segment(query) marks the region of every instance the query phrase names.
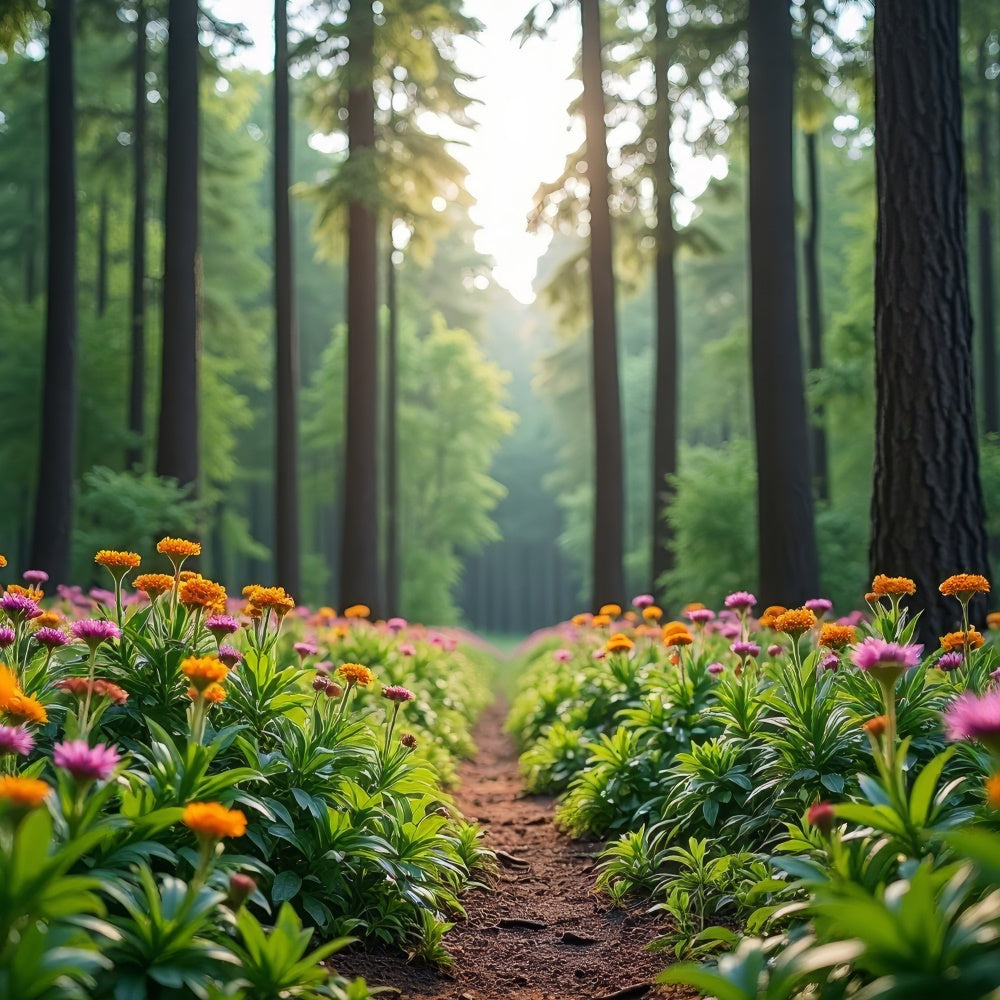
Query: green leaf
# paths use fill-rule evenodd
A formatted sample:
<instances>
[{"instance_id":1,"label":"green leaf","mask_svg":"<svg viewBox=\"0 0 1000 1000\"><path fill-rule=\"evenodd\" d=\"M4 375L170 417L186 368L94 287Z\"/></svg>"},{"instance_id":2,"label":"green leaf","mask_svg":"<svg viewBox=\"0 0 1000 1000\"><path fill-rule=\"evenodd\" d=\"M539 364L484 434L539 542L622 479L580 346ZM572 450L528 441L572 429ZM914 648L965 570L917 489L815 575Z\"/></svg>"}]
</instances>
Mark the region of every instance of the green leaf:
<instances>
[{"instance_id":1,"label":"green leaf","mask_svg":"<svg viewBox=\"0 0 1000 1000\"><path fill-rule=\"evenodd\" d=\"M301 877L290 871L283 871L277 875L272 886L271 896L274 902L284 902L293 899L301 889L302 883Z\"/></svg>"}]
</instances>

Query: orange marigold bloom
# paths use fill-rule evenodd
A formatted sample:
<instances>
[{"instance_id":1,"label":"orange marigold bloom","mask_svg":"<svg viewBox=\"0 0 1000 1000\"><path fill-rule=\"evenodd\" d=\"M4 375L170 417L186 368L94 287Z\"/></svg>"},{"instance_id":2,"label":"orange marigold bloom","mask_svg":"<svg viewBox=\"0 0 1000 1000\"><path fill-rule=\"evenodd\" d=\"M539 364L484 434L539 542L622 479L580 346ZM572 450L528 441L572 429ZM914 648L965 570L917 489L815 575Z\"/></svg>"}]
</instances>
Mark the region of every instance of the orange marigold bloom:
<instances>
[{"instance_id":1,"label":"orange marigold bloom","mask_svg":"<svg viewBox=\"0 0 1000 1000\"><path fill-rule=\"evenodd\" d=\"M43 614L33 620L31 624L36 628L56 628L60 626L62 622L61 616L55 612L43 612Z\"/></svg>"},{"instance_id":2,"label":"orange marigold bloom","mask_svg":"<svg viewBox=\"0 0 1000 1000\"><path fill-rule=\"evenodd\" d=\"M878 595L873 592L868 592L865 596L865 601L869 604L874 604L878 599Z\"/></svg>"},{"instance_id":3,"label":"orange marigold bloom","mask_svg":"<svg viewBox=\"0 0 1000 1000\"><path fill-rule=\"evenodd\" d=\"M769 606L764 612L759 621L761 627L774 628L776 619L787 610L784 606Z\"/></svg>"},{"instance_id":4,"label":"orange marigold bloom","mask_svg":"<svg viewBox=\"0 0 1000 1000\"><path fill-rule=\"evenodd\" d=\"M663 612L662 608L656 605L650 605L642 610L642 617L648 622L658 622L662 618Z\"/></svg>"},{"instance_id":5,"label":"orange marigold bloom","mask_svg":"<svg viewBox=\"0 0 1000 1000\"><path fill-rule=\"evenodd\" d=\"M682 610L685 612L699 610L705 610L706 606L702 603L698 602L690 602L684 606Z\"/></svg>"},{"instance_id":6,"label":"orange marigold bloom","mask_svg":"<svg viewBox=\"0 0 1000 1000\"><path fill-rule=\"evenodd\" d=\"M5 663L0 663L0 714L6 711L6 706L9 700L15 696L22 694L20 685L14 672Z\"/></svg>"},{"instance_id":7,"label":"orange marigold bloom","mask_svg":"<svg viewBox=\"0 0 1000 1000\"><path fill-rule=\"evenodd\" d=\"M995 774L985 779L986 804L995 809L1000 809L1000 774Z\"/></svg>"},{"instance_id":8,"label":"orange marigold bloom","mask_svg":"<svg viewBox=\"0 0 1000 1000\"><path fill-rule=\"evenodd\" d=\"M626 652L634 648L634 644L632 640L623 633L615 633L610 637L605 646L605 650L610 653L622 652Z\"/></svg>"},{"instance_id":9,"label":"orange marigold bloom","mask_svg":"<svg viewBox=\"0 0 1000 1000\"><path fill-rule=\"evenodd\" d=\"M226 600L226 591L224 586L201 576L197 575L187 580L180 585L178 594L180 602L189 609L199 607L212 611L224 611Z\"/></svg>"},{"instance_id":10,"label":"orange marigold bloom","mask_svg":"<svg viewBox=\"0 0 1000 1000\"><path fill-rule=\"evenodd\" d=\"M202 548L201 543L167 536L160 540L157 544L157 552L172 557L183 559L189 557L201 555Z\"/></svg>"},{"instance_id":11,"label":"orange marigold bloom","mask_svg":"<svg viewBox=\"0 0 1000 1000\"><path fill-rule=\"evenodd\" d=\"M592 616L587 613L575 614L571 619L571 623L575 626L583 626L591 622Z\"/></svg>"},{"instance_id":12,"label":"orange marigold bloom","mask_svg":"<svg viewBox=\"0 0 1000 1000\"><path fill-rule=\"evenodd\" d=\"M964 649L967 640L970 649L979 649L984 643L984 636L974 628L970 628L968 632L960 631L948 633L940 638L941 647L946 652Z\"/></svg>"},{"instance_id":13,"label":"orange marigold bloom","mask_svg":"<svg viewBox=\"0 0 1000 1000\"><path fill-rule=\"evenodd\" d=\"M184 675L189 678L194 688L199 692L203 692L211 685L223 681L228 675L230 669L216 657L212 656L204 657L189 657L181 663L181 670Z\"/></svg>"},{"instance_id":14,"label":"orange marigold bloom","mask_svg":"<svg viewBox=\"0 0 1000 1000\"><path fill-rule=\"evenodd\" d=\"M1000 629L1000 612L992 612L987 615L987 624L990 629Z\"/></svg>"},{"instance_id":15,"label":"orange marigold bloom","mask_svg":"<svg viewBox=\"0 0 1000 1000\"><path fill-rule=\"evenodd\" d=\"M39 603L45 597L44 592L41 588L29 586L27 587L12 583L6 587L6 592L10 594L22 596Z\"/></svg>"},{"instance_id":16,"label":"orange marigold bloom","mask_svg":"<svg viewBox=\"0 0 1000 1000\"><path fill-rule=\"evenodd\" d=\"M338 669L338 673L349 685L356 684L360 686L368 686L374 681L375 677L372 671L366 666L356 663L344 663Z\"/></svg>"},{"instance_id":17,"label":"orange marigold bloom","mask_svg":"<svg viewBox=\"0 0 1000 1000\"><path fill-rule=\"evenodd\" d=\"M778 631L797 637L808 631L817 624L817 618L813 611L805 607L796 609L790 609L777 616L774 621L773 628Z\"/></svg>"},{"instance_id":18,"label":"orange marigold bloom","mask_svg":"<svg viewBox=\"0 0 1000 1000\"><path fill-rule=\"evenodd\" d=\"M132 569L138 568L141 562L141 556L134 552L102 549L97 552L94 558L94 562L111 570Z\"/></svg>"},{"instance_id":19,"label":"orange marigold bloom","mask_svg":"<svg viewBox=\"0 0 1000 1000\"><path fill-rule=\"evenodd\" d=\"M664 643L668 646L678 646L691 644L693 641L693 637L690 631L684 623L677 621L673 621L663 626L662 635Z\"/></svg>"},{"instance_id":20,"label":"orange marigold bloom","mask_svg":"<svg viewBox=\"0 0 1000 1000\"><path fill-rule=\"evenodd\" d=\"M252 585L244 589L243 596L247 597L251 609L256 609L259 614L255 616L250 612L250 617L257 617L268 609L274 610L279 620L295 608L295 600L281 587L265 587L257 585Z\"/></svg>"},{"instance_id":21,"label":"orange marigold bloom","mask_svg":"<svg viewBox=\"0 0 1000 1000\"><path fill-rule=\"evenodd\" d=\"M146 593L150 600L155 600L158 596L171 590L174 584L174 577L168 574L154 573L148 573L137 576L131 585L137 590Z\"/></svg>"},{"instance_id":22,"label":"orange marigold bloom","mask_svg":"<svg viewBox=\"0 0 1000 1000\"><path fill-rule=\"evenodd\" d=\"M622 610L620 604L610 603L602 606L599 610L599 615L606 615L615 618L621 615Z\"/></svg>"},{"instance_id":23,"label":"orange marigold bloom","mask_svg":"<svg viewBox=\"0 0 1000 1000\"><path fill-rule=\"evenodd\" d=\"M227 696L225 688L220 683L211 683L201 692L195 687L188 688L187 696L195 701L199 695L207 702L214 704L218 704L225 700Z\"/></svg>"},{"instance_id":24,"label":"orange marigold bloom","mask_svg":"<svg viewBox=\"0 0 1000 1000\"><path fill-rule=\"evenodd\" d=\"M871 718L863 724L862 728L870 735L875 738L879 738L885 731L888 726L889 721L887 715L882 715Z\"/></svg>"},{"instance_id":25,"label":"orange marigold bloom","mask_svg":"<svg viewBox=\"0 0 1000 1000\"><path fill-rule=\"evenodd\" d=\"M610 625L611 621L611 616L599 614L592 616L590 624L595 627L606 627Z\"/></svg>"},{"instance_id":26,"label":"orange marigold bloom","mask_svg":"<svg viewBox=\"0 0 1000 1000\"><path fill-rule=\"evenodd\" d=\"M7 561L6 557L0 554L0 568L3 568L7 566Z\"/></svg>"},{"instance_id":27,"label":"orange marigold bloom","mask_svg":"<svg viewBox=\"0 0 1000 1000\"><path fill-rule=\"evenodd\" d=\"M853 626L824 623L821 628L819 636L819 645L832 649L842 649L854 642L856 638L856 630Z\"/></svg>"},{"instance_id":28,"label":"orange marigold bloom","mask_svg":"<svg viewBox=\"0 0 1000 1000\"><path fill-rule=\"evenodd\" d=\"M182 822L200 838L208 840L218 840L229 837L238 837L244 835L247 824L245 815L241 811L227 808L216 802L195 802L185 806L182 816Z\"/></svg>"},{"instance_id":29,"label":"orange marigold bloom","mask_svg":"<svg viewBox=\"0 0 1000 1000\"><path fill-rule=\"evenodd\" d=\"M42 804L51 791L51 787L43 781L35 779L8 775L0 778L0 799L24 809L31 809L36 808Z\"/></svg>"},{"instance_id":30,"label":"orange marigold bloom","mask_svg":"<svg viewBox=\"0 0 1000 1000\"><path fill-rule=\"evenodd\" d=\"M344 611L344 617L351 619L358 618L369 618L371 613L370 608L362 604L358 604L347 607Z\"/></svg>"},{"instance_id":31,"label":"orange marigold bloom","mask_svg":"<svg viewBox=\"0 0 1000 1000\"><path fill-rule=\"evenodd\" d=\"M3 709L10 720L20 723L28 723L43 724L47 722L48 718L46 710L39 700L32 696L19 693L6 699Z\"/></svg>"},{"instance_id":32,"label":"orange marigold bloom","mask_svg":"<svg viewBox=\"0 0 1000 1000\"><path fill-rule=\"evenodd\" d=\"M913 595L917 589L915 583L912 579L905 577L890 577L884 574L877 574L872 583L872 591L875 597L902 595Z\"/></svg>"},{"instance_id":33,"label":"orange marigold bloom","mask_svg":"<svg viewBox=\"0 0 1000 1000\"><path fill-rule=\"evenodd\" d=\"M625 620L631 623L637 622L639 615L634 611L630 610L625 612L623 616Z\"/></svg>"},{"instance_id":34,"label":"orange marigold bloom","mask_svg":"<svg viewBox=\"0 0 1000 1000\"><path fill-rule=\"evenodd\" d=\"M975 574L958 574L949 577L939 585L939 591L945 596L954 596L964 603L971 599L975 593L990 593L990 583L984 576Z\"/></svg>"}]
</instances>

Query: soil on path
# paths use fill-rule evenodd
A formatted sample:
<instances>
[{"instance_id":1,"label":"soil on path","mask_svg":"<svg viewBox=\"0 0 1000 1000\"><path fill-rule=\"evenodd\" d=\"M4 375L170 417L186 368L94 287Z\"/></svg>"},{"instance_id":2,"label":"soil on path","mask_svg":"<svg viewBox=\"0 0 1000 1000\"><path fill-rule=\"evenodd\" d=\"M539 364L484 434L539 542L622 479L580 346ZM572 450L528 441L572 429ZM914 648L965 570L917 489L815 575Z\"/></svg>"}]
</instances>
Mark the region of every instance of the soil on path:
<instances>
[{"instance_id":1,"label":"soil on path","mask_svg":"<svg viewBox=\"0 0 1000 1000\"><path fill-rule=\"evenodd\" d=\"M652 982L668 961L667 954L646 952L643 946L666 930L666 924L641 910L631 913L615 910L593 892L595 856L602 845L570 840L552 827L553 801L546 797L524 797L514 744L503 731L504 706L498 703L485 713L476 729L477 757L461 766L457 803L464 815L483 824L486 842L503 861L495 891L473 890L462 897L468 916L448 933L445 944L456 961L447 973L406 961L404 955L361 952L339 953L330 963L346 977L364 976L370 985L394 987L402 997L424 1000L620 1000L653 996ZM695 995L686 991L670 994L675 997Z\"/></svg>"}]
</instances>

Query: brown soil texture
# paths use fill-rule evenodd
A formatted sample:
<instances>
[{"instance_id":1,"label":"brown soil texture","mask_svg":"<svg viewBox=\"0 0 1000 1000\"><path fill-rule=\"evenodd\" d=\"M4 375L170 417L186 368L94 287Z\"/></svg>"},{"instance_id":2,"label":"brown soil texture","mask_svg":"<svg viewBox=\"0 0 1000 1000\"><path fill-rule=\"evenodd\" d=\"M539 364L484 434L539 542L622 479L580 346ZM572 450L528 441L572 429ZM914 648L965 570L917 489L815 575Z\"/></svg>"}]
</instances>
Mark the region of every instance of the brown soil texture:
<instances>
[{"instance_id":1,"label":"brown soil texture","mask_svg":"<svg viewBox=\"0 0 1000 1000\"><path fill-rule=\"evenodd\" d=\"M623 1000L654 995L653 980L668 962L668 953L651 953L643 947L668 928L663 920L639 910L629 913L614 909L593 891L595 857L601 843L572 841L557 831L552 824L553 799L524 796L515 747L503 730L505 707L499 702L485 713L476 729L477 756L462 766L456 800L465 817L483 824L487 846L506 855L494 890L472 890L462 899L468 915L448 933L445 943L455 962L445 973L408 961L400 953L350 951L337 954L330 962L340 974L350 977L363 976L371 986L393 987L404 998L427 1000ZM690 990L669 991L662 988L655 996L695 996Z\"/></svg>"}]
</instances>

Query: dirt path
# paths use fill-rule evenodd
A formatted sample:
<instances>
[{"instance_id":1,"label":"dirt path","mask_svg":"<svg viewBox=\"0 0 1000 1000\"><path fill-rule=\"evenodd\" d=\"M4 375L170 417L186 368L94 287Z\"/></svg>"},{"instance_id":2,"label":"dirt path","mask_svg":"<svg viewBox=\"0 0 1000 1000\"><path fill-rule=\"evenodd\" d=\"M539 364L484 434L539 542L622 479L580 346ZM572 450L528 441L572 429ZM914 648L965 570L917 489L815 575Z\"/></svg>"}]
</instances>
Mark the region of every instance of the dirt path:
<instances>
[{"instance_id":1,"label":"dirt path","mask_svg":"<svg viewBox=\"0 0 1000 1000\"><path fill-rule=\"evenodd\" d=\"M622 1000L653 995L649 984L668 961L666 955L643 951L643 946L663 929L661 923L640 911L632 915L613 910L592 892L594 859L601 845L573 842L552 827L553 802L547 797L521 797L522 787L514 745L502 730L505 707L499 703L485 713L476 730L478 757L462 766L457 801L464 814L484 825L488 846L510 857L502 866L496 892L472 891L463 899L469 916L449 933L445 942L456 961L448 974L404 962L398 955L340 954L331 961L342 975L363 975L370 984L397 988L402 997L437 1000L580 1000L613 997Z\"/></svg>"}]
</instances>

